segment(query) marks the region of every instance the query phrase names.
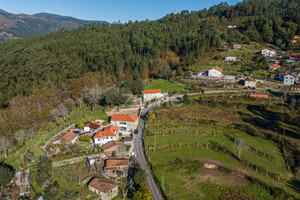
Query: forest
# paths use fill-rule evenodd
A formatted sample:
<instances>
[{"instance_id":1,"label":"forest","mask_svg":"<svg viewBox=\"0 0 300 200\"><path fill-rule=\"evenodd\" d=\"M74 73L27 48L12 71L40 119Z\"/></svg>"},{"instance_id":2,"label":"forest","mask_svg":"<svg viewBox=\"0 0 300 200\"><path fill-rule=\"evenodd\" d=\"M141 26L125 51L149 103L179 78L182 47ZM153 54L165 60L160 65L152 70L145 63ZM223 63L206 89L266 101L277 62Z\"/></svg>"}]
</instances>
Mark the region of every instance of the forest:
<instances>
[{"instance_id":1,"label":"forest","mask_svg":"<svg viewBox=\"0 0 300 200\"><path fill-rule=\"evenodd\" d=\"M165 70L169 71L168 76L173 76L180 73L195 61L203 53L216 50L225 44L246 43L250 41L270 43L289 49L288 43L295 35L300 34L300 0L247 0L232 6L224 3L199 11L183 11L177 14L171 13L160 19L153 21L141 21L107 24L95 23L91 25L85 25L69 31L63 29L55 33L10 41L0 44L0 134L11 138L20 129L32 129L37 130L44 122L63 116L75 106L81 106L84 102L92 107L97 105L101 99L106 99L107 104L116 105L120 103L120 99L105 97L106 93L114 97L118 97L129 90L135 94L143 89L142 79L165 76ZM227 29L227 25L237 25L238 29ZM118 82L117 89L108 89ZM299 47L297 47L294 51L299 51Z\"/></svg>"}]
</instances>

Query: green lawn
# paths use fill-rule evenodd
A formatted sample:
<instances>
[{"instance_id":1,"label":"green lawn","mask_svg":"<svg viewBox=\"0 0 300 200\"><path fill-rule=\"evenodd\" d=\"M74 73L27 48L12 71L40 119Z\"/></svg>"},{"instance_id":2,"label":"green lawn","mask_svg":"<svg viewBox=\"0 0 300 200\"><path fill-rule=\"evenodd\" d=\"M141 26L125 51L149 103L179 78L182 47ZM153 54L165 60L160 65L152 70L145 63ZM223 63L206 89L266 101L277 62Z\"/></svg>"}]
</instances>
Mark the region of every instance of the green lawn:
<instances>
[{"instance_id":1,"label":"green lawn","mask_svg":"<svg viewBox=\"0 0 300 200\"><path fill-rule=\"evenodd\" d=\"M144 89L161 89L163 93L164 92L171 92L176 90L179 91L185 90L185 87L184 86L176 85L172 83L167 80L161 79L155 81L151 84L149 85Z\"/></svg>"}]
</instances>

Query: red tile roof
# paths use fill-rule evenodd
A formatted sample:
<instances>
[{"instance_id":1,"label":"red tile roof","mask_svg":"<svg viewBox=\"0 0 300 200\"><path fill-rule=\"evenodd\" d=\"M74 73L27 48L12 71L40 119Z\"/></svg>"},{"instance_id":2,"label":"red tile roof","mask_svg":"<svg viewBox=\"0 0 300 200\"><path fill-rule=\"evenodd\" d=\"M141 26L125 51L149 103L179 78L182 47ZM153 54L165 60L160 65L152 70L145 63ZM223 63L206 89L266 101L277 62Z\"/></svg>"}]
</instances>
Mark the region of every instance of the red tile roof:
<instances>
[{"instance_id":1,"label":"red tile roof","mask_svg":"<svg viewBox=\"0 0 300 200\"><path fill-rule=\"evenodd\" d=\"M108 126L103 130L104 131L98 132L94 135L94 138L99 138L112 137L116 137L118 133L119 129L119 127L117 126Z\"/></svg>"},{"instance_id":2,"label":"red tile roof","mask_svg":"<svg viewBox=\"0 0 300 200\"><path fill-rule=\"evenodd\" d=\"M294 53L290 54L290 56L296 57L300 57L300 53Z\"/></svg>"},{"instance_id":3,"label":"red tile roof","mask_svg":"<svg viewBox=\"0 0 300 200\"><path fill-rule=\"evenodd\" d=\"M161 93L163 92L159 89L153 89L151 90L145 90L141 92L144 94L148 94L157 93Z\"/></svg>"},{"instance_id":4,"label":"red tile roof","mask_svg":"<svg viewBox=\"0 0 300 200\"><path fill-rule=\"evenodd\" d=\"M104 193L108 193L109 192L113 189L119 186L116 186L118 185L109 182L103 179L99 178L93 178L91 182L88 184L89 186L94 188Z\"/></svg>"},{"instance_id":5,"label":"red tile roof","mask_svg":"<svg viewBox=\"0 0 300 200\"><path fill-rule=\"evenodd\" d=\"M119 141L112 141L108 143L101 148L105 151L103 152L105 152L109 149L114 146L125 146L125 144L123 142Z\"/></svg>"},{"instance_id":6,"label":"red tile roof","mask_svg":"<svg viewBox=\"0 0 300 200\"><path fill-rule=\"evenodd\" d=\"M71 141L75 139L77 136L73 131L69 131L69 132L64 133L61 138L61 140L65 140L63 141L68 144L72 142Z\"/></svg>"},{"instance_id":7,"label":"red tile roof","mask_svg":"<svg viewBox=\"0 0 300 200\"><path fill-rule=\"evenodd\" d=\"M278 64L271 64L273 65L269 65L269 67L280 67L280 65Z\"/></svg>"},{"instance_id":8,"label":"red tile roof","mask_svg":"<svg viewBox=\"0 0 300 200\"><path fill-rule=\"evenodd\" d=\"M129 160L127 159L107 159L106 162L106 167L122 166L128 166L129 162Z\"/></svg>"},{"instance_id":9,"label":"red tile roof","mask_svg":"<svg viewBox=\"0 0 300 200\"><path fill-rule=\"evenodd\" d=\"M93 129L97 129L101 126L101 122L93 122L88 126Z\"/></svg>"},{"instance_id":10,"label":"red tile roof","mask_svg":"<svg viewBox=\"0 0 300 200\"><path fill-rule=\"evenodd\" d=\"M248 77L245 79L243 80L246 81L253 81L254 83L255 79Z\"/></svg>"},{"instance_id":11,"label":"red tile roof","mask_svg":"<svg viewBox=\"0 0 300 200\"><path fill-rule=\"evenodd\" d=\"M221 72L222 72L222 69L217 66L213 68L217 70Z\"/></svg>"},{"instance_id":12,"label":"red tile roof","mask_svg":"<svg viewBox=\"0 0 300 200\"><path fill-rule=\"evenodd\" d=\"M257 94L254 93L250 94L250 97L257 98L261 98L268 99L269 95L268 97L268 94Z\"/></svg>"},{"instance_id":13,"label":"red tile roof","mask_svg":"<svg viewBox=\"0 0 300 200\"><path fill-rule=\"evenodd\" d=\"M138 116L129 115L123 114L113 114L112 119L111 117L111 121L116 121L131 122L135 122L138 118Z\"/></svg>"},{"instance_id":14,"label":"red tile roof","mask_svg":"<svg viewBox=\"0 0 300 200\"><path fill-rule=\"evenodd\" d=\"M267 49L274 51L277 51L275 49L268 47Z\"/></svg>"},{"instance_id":15,"label":"red tile roof","mask_svg":"<svg viewBox=\"0 0 300 200\"><path fill-rule=\"evenodd\" d=\"M116 166L112 166L114 167L105 167L105 169L103 170L109 171L118 170L118 167Z\"/></svg>"}]
</instances>

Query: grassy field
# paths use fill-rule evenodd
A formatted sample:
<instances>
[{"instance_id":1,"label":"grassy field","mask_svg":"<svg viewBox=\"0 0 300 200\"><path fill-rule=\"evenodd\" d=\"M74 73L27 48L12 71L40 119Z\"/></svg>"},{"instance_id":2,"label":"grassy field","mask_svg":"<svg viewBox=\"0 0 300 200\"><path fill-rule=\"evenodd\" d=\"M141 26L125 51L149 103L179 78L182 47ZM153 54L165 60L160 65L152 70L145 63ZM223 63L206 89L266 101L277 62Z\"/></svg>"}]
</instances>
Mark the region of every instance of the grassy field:
<instances>
[{"instance_id":1,"label":"grassy field","mask_svg":"<svg viewBox=\"0 0 300 200\"><path fill-rule=\"evenodd\" d=\"M164 92L171 92L176 90L179 91L185 90L185 87L184 86L176 85L172 83L167 80L161 79L157 80L156 80L149 85L145 87L147 88L144 89L161 89L163 93Z\"/></svg>"},{"instance_id":2,"label":"grassy field","mask_svg":"<svg viewBox=\"0 0 300 200\"><path fill-rule=\"evenodd\" d=\"M276 101L265 102L253 100L246 98L227 100L226 106L222 104L224 96L207 95L204 99L204 103L199 104L193 100L190 104L179 107L162 107L154 109L155 119L148 120L147 129L145 137L145 143L149 160L160 184L162 183L162 175L164 172L164 190L167 196L171 199L264 199L283 199L282 197L274 195L270 191L263 189L258 184L245 180L244 176L251 176L256 177L272 185L281 186L291 193L299 197L299 193L285 185L285 181L287 181L292 173L288 168L282 152L281 147L278 143L263 136L253 136L257 134L269 133L268 134L278 135L282 129L288 127L289 133L294 137L300 130L295 124L287 121L278 121L281 110L276 107L280 103ZM178 167L171 164L178 159L183 163L192 163L197 160L203 163L215 164L230 169L230 173L226 173L219 170L209 170L199 166ZM269 173L277 174L281 179L280 181L245 165L238 159L239 151L242 159L255 165ZM195 146L184 146L180 148L176 143L187 143L191 144L196 143L205 145L197 147ZM229 152L212 148L208 148L205 144L216 144L222 147ZM223 133L243 142L244 146L232 141ZM274 158L273 162L257 152L264 152L269 156ZM209 102L211 98L216 98L217 106L211 106ZM251 150L244 145L246 145L258 150L256 151ZM175 144L174 148L169 147L169 144ZM286 136L287 140L296 140ZM283 112L289 112L285 107ZM156 151L152 150L156 144Z\"/></svg>"}]
</instances>

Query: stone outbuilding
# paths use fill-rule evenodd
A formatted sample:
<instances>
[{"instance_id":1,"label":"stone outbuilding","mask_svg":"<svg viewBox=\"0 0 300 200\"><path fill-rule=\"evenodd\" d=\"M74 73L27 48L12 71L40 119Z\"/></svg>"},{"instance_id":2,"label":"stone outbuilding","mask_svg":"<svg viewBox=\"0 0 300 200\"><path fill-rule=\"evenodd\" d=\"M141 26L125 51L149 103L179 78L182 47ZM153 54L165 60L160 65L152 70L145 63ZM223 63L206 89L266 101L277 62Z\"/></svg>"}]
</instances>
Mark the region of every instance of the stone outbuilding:
<instances>
[{"instance_id":1,"label":"stone outbuilding","mask_svg":"<svg viewBox=\"0 0 300 200\"><path fill-rule=\"evenodd\" d=\"M89 190L97 194L101 197L102 200L110 200L117 196L118 194L118 185L111 183L104 179L98 178L93 178L88 185Z\"/></svg>"}]
</instances>

